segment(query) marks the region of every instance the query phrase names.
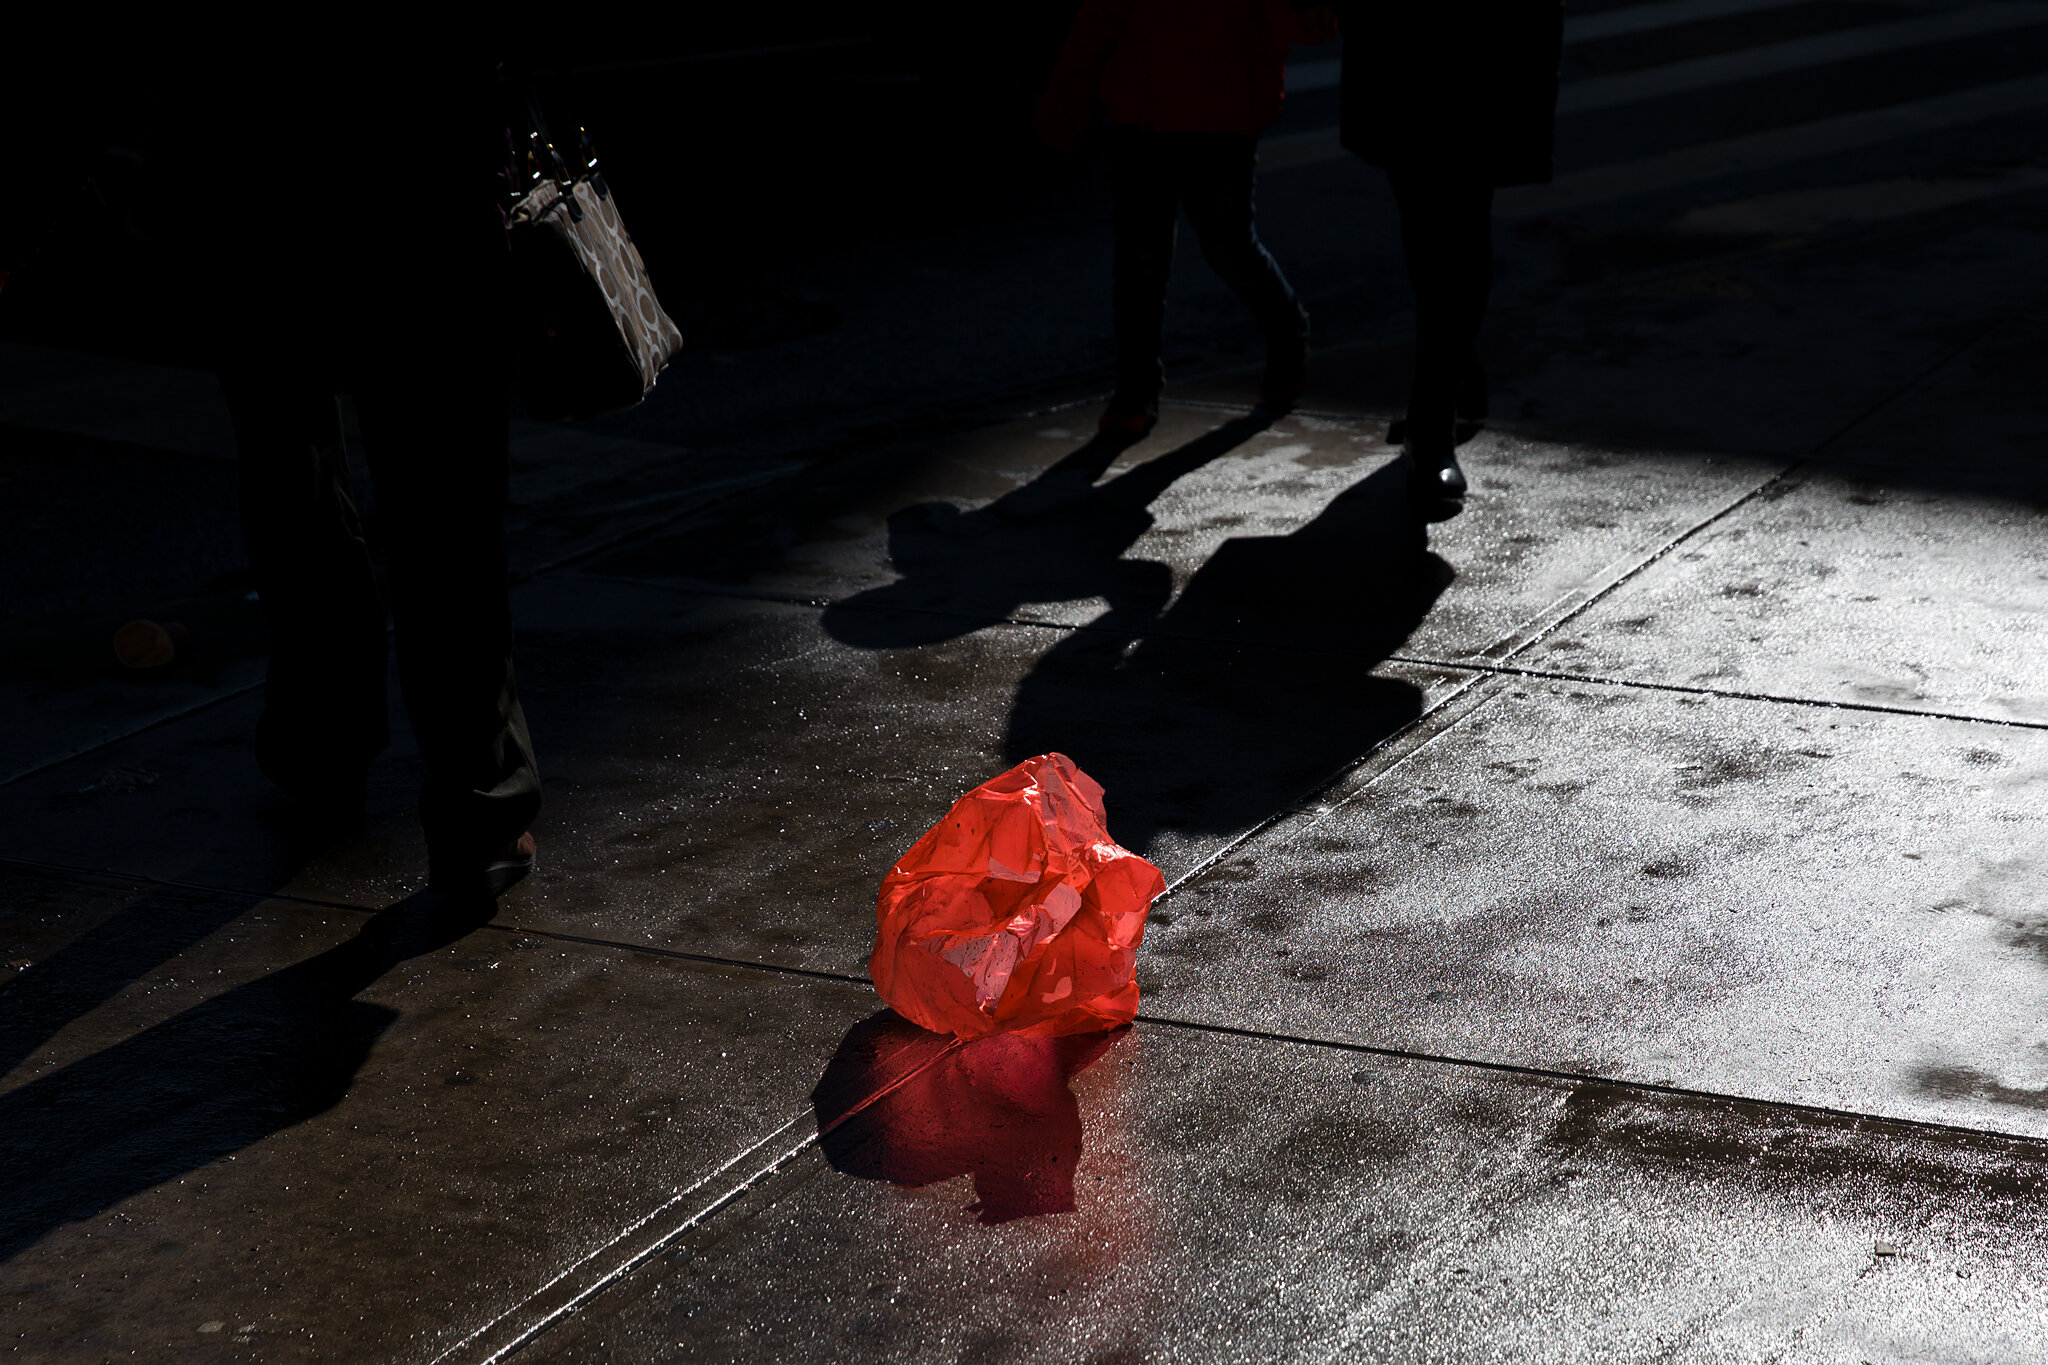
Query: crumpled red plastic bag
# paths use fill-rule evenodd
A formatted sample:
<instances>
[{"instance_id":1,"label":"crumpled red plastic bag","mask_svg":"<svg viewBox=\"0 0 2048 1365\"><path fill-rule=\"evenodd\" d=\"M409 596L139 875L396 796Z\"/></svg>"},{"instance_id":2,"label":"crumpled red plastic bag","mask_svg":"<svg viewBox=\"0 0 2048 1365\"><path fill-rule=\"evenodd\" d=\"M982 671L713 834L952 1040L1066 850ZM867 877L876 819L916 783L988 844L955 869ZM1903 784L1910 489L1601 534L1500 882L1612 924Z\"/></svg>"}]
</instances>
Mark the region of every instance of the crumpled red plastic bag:
<instances>
[{"instance_id":1,"label":"crumpled red plastic bag","mask_svg":"<svg viewBox=\"0 0 2048 1365\"><path fill-rule=\"evenodd\" d=\"M934 1032L970 1037L999 1033L1051 1037L1117 1027L1132 1021L1138 1001L1134 962L1150 902L1165 890L1157 867L1116 844L1107 831L1102 788L1060 753L1030 759L960 798L942 821L921 837L883 880L878 900L878 937L870 962L871 977L884 1000L900 1015Z\"/></svg>"}]
</instances>

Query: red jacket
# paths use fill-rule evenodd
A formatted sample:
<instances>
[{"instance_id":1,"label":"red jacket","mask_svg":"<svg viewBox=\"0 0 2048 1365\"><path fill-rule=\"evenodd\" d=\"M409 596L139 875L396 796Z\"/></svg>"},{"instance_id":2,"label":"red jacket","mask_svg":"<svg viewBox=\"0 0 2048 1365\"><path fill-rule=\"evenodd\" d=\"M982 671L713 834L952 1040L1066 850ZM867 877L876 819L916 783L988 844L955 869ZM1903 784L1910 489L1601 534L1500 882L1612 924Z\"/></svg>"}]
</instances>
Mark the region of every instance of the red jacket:
<instances>
[{"instance_id":1,"label":"red jacket","mask_svg":"<svg viewBox=\"0 0 2048 1365\"><path fill-rule=\"evenodd\" d=\"M1110 121L1157 132L1206 132L1256 136L1278 119L1283 97L1285 56L1298 31L1290 0L1087 0L1069 34L1039 113L1040 134L1057 148L1079 144L1098 98Z\"/></svg>"}]
</instances>

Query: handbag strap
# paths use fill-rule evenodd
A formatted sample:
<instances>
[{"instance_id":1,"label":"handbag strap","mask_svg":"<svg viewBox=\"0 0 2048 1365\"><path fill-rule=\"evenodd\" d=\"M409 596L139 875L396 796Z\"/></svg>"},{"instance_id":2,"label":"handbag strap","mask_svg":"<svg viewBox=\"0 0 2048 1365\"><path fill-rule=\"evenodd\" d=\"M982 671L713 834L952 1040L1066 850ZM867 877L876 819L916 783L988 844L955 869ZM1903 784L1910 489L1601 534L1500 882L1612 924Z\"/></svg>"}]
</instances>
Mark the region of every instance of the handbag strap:
<instances>
[{"instance_id":1,"label":"handbag strap","mask_svg":"<svg viewBox=\"0 0 2048 1365\"><path fill-rule=\"evenodd\" d=\"M527 180L525 188L530 189L544 177L553 179L564 191L579 181L591 179L597 175L597 160L594 147L586 129L578 125L577 164L572 164L556 145L538 101L529 84L522 97L530 126L524 164Z\"/></svg>"}]
</instances>

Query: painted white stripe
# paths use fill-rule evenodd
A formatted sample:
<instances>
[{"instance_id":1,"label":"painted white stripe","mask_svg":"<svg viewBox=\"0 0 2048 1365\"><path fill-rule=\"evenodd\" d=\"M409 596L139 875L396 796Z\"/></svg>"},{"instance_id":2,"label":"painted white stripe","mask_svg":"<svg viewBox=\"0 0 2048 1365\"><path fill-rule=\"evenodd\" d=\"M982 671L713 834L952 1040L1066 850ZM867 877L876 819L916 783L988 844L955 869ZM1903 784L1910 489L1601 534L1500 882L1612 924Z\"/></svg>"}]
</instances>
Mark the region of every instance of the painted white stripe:
<instances>
[{"instance_id":1,"label":"painted white stripe","mask_svg":"<svg viewBox=\"0 0 2048 1365\"><path fill-rule=\"evenodd\" d=\"M1959 205L2048 187L2048 167L2025 167L1994 173L1940 177L1905 177L1792 191L1701 207L1684 213L1668 225L1671 231L1683 234L1730 235L1806 235L1927 213Z\"/></svg>"},{"instance_id":2,"label":"painted white stripe","mask_svg":"<svg viewBox=\"0 0 2048 1365\"><path fill-rule=\"evenodd\" d=\"M1589 204L1647 194L1985 121L2048 106L2048 73L1958 92L1685 148L1640 160L1601 166L1563 176L1551 184L1503 190L1496 198L1496 213L1509 218L1554 213Z\"/></svg>"},{"instance_id":3,"label":"painted white stripe","mask_svg":"<svg viewBox=\"0 0 2048 1365\"><path fill-rule=\"evenodd\" d=\"M1913 19L1846 30L1719 55L1568 83L1560 92L1558 109L1561 114L1584 112L1942 42L2048 23L2048 5L2033 3L1994 3Z\"/></svg>"},{"instance_id":4,"label":"painted white stripe","mask_svg":"<svg viewBox=\"0 0 2048 1365\"><path fill-rule=\"evenodd\" d=\"M2048 22L2048 5L2028 2L1984 4L1896 22L1866 26L1717 55L1566 83L1560 91L1559 113L1581 112L1910 48ZM1289 94L1336 88L1341 82L1341 58L1298 63L1287 68L1286 87Z\"/></svg>"},{"instance_id":5,"label":"painted white stripe","mask_svg":"<svg viewBox=\"0 0 2048 1365\"><path fill-rule=\"evenodd\" d=\"M1662 0L1662 2L1633 6L1566 20L1564 42L1572 44L1657 30L1773 9L1790 7L1807 0Z\"/></svg>"}]
</instances>

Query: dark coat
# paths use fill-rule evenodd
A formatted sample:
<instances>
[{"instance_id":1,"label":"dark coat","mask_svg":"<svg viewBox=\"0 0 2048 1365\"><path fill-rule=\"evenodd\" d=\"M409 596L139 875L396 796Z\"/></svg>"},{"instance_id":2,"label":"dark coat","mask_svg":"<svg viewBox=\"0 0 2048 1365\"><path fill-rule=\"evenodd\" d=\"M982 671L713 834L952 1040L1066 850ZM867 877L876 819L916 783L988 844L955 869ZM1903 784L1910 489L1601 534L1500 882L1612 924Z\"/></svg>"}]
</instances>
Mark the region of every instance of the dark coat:
<instances>
[{"instance_id":1,"label":"dark coat","mask_svg":"<svg viewBox=\"0 0 2048 1365\"><path fill-rule=\"evenodd\" d=\"M1561 0L1341 0L1337 6L1346 47L1341 87L1341 137L1344 146L1371 164L1413 174L1430 174L1500 186L1546 182L1550 179L1563 19Z\"/></svg>"},{"instance_id":2,"label":"dark coat","mask_svg":"<svg viewBox=\"0 0 2048 1365\"><path fill-rule=\"evenodd\" d=\"M24 206L0 194L0 269L16 272L0 288L0 335L209 365L224 345L247 343L333 353L355 347L354 324L375 328L375 345L423 334L417 319L454 290L473 298L494 288L507 250L497 207L506 199L506 109L492 46L421 22L402 35L366 24L242 33L240 21L207 21L179 13L87 35L77 22L33 82L0 83L0 111L30 121L3 129L35 152L35 196ZM22 56L0 53L0 77L11 77Z\"/></svg>"}]
</instances>

